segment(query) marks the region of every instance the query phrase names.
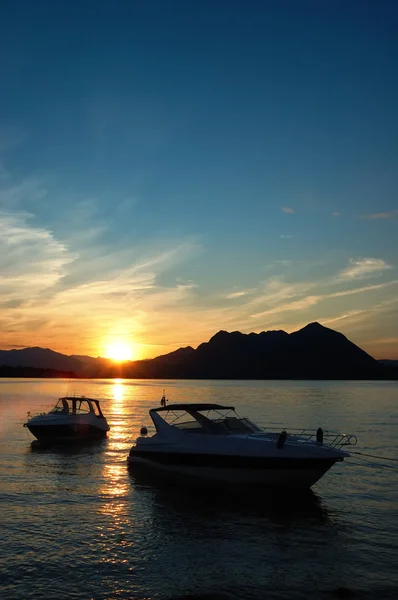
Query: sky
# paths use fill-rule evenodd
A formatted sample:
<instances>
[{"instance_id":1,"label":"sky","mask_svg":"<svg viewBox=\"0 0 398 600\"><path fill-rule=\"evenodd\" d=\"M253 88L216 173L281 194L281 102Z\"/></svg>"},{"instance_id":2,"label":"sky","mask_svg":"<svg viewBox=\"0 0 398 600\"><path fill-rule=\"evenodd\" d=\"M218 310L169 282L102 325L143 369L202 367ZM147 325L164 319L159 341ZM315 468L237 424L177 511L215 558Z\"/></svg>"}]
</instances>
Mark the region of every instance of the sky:
<instances>
[{"instance_id":1,"label":"sky","mask_svg":"<svg viewBox=\"0 0 398 600\"><path fill-rule=\"evenodd\" d=\"M127 343L134 358L149 358L189 345L195 347L220 330L247 332L280 329L291 332L314 320L338 330L376 358L398 358L398 2L392 1L319 0L78 0L17 0L0 4L0 349L42 346L67 354L105 355L110 344Z\"/></svg>"}]
</instances>

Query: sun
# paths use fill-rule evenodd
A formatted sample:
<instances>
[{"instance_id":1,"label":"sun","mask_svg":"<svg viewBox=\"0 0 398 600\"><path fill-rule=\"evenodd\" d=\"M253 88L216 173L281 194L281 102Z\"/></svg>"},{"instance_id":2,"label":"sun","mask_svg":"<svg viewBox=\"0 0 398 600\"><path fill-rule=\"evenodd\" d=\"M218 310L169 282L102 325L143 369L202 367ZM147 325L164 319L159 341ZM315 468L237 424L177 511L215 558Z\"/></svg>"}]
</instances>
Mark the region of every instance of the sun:
<instances>
[{"instance_id":1,"label":"sun","mask_svg":"<svg viewBox=\"0 0 398 600\"><path fill-rule=\"evenodd\" d=\"M118 362L133 360L133 351L132 346L124 342L118 341L117 342L113 342L107 345L106 350L106 357Z\"/></svg>"}]
</instances>

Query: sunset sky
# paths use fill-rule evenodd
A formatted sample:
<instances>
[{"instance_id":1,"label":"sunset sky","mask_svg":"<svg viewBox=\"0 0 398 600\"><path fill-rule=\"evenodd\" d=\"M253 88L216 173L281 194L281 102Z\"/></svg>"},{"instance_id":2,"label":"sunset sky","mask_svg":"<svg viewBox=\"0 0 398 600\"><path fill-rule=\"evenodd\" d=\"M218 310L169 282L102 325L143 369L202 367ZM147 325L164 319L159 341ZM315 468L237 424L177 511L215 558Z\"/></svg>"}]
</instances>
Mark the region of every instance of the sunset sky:
<instances>
[{"instance_id":1,"label":"sunset sky","mask_svg":"<svg viewBox=\"0 0 398 600\"><path fill-rule=\"evenodd\" d=\"M1 268L0 349L39 345L67 354L104 355L111 343L126 343L135 358L151 357L207 340L220 329L248 332L282 328L289 332L316 320L343 333L377 358L398 358L398 2L392 0L137 0L131 1L13 0L0 5L0 262Z\"/></svg>"}]
</instances>

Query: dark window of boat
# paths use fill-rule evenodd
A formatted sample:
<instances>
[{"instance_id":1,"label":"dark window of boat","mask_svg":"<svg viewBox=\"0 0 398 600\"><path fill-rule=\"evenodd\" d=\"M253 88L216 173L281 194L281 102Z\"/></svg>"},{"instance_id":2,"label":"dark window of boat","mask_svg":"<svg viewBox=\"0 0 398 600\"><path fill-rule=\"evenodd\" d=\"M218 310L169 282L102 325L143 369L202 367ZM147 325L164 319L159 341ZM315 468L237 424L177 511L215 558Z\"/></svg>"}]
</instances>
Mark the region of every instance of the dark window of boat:
<instances>
[{"instance_id":1,"label":"dark window of boat","mask_svg":"<svg viewBox=\"0 0 398 600\"><path fill-rule=\"evenodd\" d=\"M249 420L244 418L240 418L235 412L230 409L224 411L211 409L193 410L187 411L183 409L179 410L171 409L163 417L169 424L188 433L208 433L225 435L235 433L244 433L248 434L258 432L262 430Z\"/></svg>"},{"instance_id":2,"label":"dark window of boat","mask_svg":"<svg viewBox=\"0 0 398 600\"><path fill-rule=\"evenodd\" d=\"M91 412L92 412L91 405L92 404L86 401L88 400L78 399L74 400L75 410L76 414L87 414Z\"/></svg>"}]
</instances>

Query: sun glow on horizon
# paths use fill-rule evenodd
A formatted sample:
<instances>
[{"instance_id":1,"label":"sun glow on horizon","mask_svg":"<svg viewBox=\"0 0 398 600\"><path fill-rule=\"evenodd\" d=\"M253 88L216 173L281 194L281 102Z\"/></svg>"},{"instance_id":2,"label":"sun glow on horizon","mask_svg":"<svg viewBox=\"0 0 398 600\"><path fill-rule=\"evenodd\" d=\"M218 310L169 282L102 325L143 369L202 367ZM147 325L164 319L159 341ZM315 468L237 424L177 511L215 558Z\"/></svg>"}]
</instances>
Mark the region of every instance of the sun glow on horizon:
<instances>
[{"instance_id":1,"label":"sun glow on horizon","mask_svg":"<svg viewBox=\"0 0 398 600\"><path fill-rule=\"evenodd\" d=\"M117 362L128 361L133 360L134 358L133 346L132 345L122 341L115 341L108 344L107 343L105 357Z\"/></svg>"}]
</instances>

